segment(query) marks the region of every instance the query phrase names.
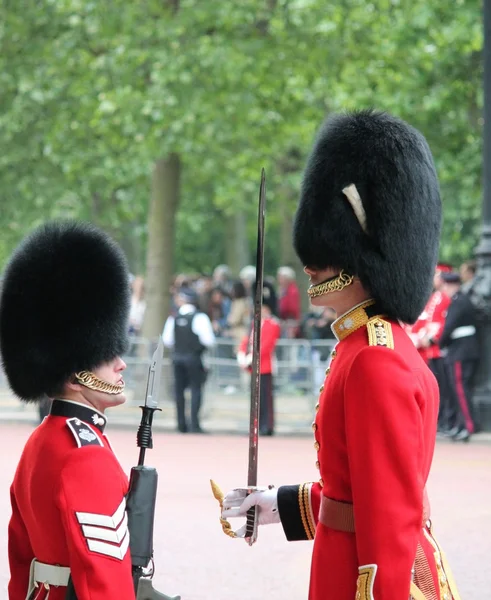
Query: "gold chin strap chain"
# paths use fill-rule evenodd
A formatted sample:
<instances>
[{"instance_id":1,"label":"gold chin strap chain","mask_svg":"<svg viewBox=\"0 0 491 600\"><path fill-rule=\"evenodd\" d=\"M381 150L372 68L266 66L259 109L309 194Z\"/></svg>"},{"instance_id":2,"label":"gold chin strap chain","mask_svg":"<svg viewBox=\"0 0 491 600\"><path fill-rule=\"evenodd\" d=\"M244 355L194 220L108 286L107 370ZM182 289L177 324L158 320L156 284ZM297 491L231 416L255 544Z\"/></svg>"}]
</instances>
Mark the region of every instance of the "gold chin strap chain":
<instances>
[{"instance_id":1,"label":"gold chin strap chain","mask_svg":"<svg viewBox=\"0 0 491 600\"><path fill-rule=\"evenodd\" d=\"M107 382L99 378L89 371L82 371L75 374L75 377L78 383L92 390L99 391L111 395L118 395L124 391L125 385L113 384Z\"/></svg>"},{"instance_id":2,"label":"gold chin strap chain","mask_svg":"<svg viewBox=\"0 0 491 600\"><path fill-rule=\"evenodd\" d=\"M353 282L354 276L346 274L342 269L340 274L335 278L320 284L310 287L307 291L310 298L314 298L323 295L333 292L342 290Z\"/></svg>"}]
</instances>

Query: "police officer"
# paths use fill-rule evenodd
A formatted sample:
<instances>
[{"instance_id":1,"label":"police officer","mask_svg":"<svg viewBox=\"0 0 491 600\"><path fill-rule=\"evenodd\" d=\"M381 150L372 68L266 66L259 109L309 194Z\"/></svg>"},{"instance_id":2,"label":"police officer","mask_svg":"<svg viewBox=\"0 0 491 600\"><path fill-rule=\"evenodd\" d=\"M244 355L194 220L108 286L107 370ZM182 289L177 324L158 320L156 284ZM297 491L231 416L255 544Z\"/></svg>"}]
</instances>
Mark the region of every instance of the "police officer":
<instances>
[{"instance_id":1,"label":"police officer","mask_svg":"<svg viewBox=\"0 0 491 600\"><path fill-rule=\"evenodd\" d=\"M461 281L458 273L451 272L441 274L444 284L443 290L451 299L448 309L444 328L440 340L440 346L447 351L445 359L451 391L450 417L454 426L447 434L455 440L462 441L468 441L475 428L472 413L472 397L474 382L479 360L479 349L477 335L475 309L470 300L468 295L461 290Z\"/></svg>"},{"instance_id":2,"label":"police officer","mask_svg":"<svg viewBox=\"0 0 491 600\"><path fill-rule=\"evenodd\" d=\"M173 348L173 357L175 392L178 431L182 433L190 432L195 433L203 433L199 420L199 415L202 399L202 390L206 377L206 373L202 360L203 352L215 344L215 337L210 319L206 314L197 310L198 297L195 291L188 287L183 287L176 294L175 301L178 311L176 316L169 316L165 324L163 334L163 342L166 347ZM191 392L191 419L189 428L186 416L185 392L188 387Z\"/></svg>"},{"instance_id":3,"label":"police officer","mask_svg":"<svg viewBox=\"0 0 491 600\"><path fill-rule=\"evenodd\" d=\"M27 237L13 254L6 269L0 304L0 346L6 376L13 392L24 401L35 402L46 396L52 400L50 413L27 441L17 468L11 490L12 515L9 525L9 560L11 575L8 591L9 600L72 600L135 600L125 503L129 483L104 434L107 419L104 410L125 402L123 372L126 365L120 357L127 347L129 303L128 273L124 256L118 246L101 231L86 224L64 222L45 224Z\"/></svg>"}]
</instances>

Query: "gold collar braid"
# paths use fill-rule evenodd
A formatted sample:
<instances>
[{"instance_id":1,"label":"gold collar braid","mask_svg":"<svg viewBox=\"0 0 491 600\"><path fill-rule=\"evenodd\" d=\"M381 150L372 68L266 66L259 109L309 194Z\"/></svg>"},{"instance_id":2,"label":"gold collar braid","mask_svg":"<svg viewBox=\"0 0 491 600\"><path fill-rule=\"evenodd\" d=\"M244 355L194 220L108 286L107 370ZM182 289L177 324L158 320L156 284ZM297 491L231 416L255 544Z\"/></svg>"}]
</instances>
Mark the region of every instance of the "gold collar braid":
<instances>
[{"instance_id":1,"label":"gold collar braid","mask_svg":"<svg viewBox=\"0 0 491 600\"><path fill-rule=\"evenodd\" d=\"M88 371L82 371L75 374L75 377L78 383L92 390L99 391L111 395L117 395L123 392L125 388L125 384L112 384L105 381Z\"/></svg>"},{"instance_id":2,"label":"gold collar braid","mask_svg":"<svg viewBox=\"0 0 491 600\"><path fill-rule=\"evenodd\" d=\"M342 290L353 282L354 276L346 274L342 269L338 276L323 283L316 285L310 286L307 292L310 298L314 298L323 295L333 292Z\"/></svg>"}]
</instances>

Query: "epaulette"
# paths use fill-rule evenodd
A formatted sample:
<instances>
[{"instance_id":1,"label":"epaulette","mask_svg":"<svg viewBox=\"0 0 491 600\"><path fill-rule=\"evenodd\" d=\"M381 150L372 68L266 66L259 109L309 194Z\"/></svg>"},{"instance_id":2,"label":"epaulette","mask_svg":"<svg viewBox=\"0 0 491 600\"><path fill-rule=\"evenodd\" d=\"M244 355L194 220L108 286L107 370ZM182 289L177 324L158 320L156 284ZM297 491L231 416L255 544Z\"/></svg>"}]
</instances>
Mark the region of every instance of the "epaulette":
<instances>
[{"instance_id":1,"label":"epaulette","mask_svg":"<svg viewBox=\"0 0 491 600\"><path fill-rule=\"evenodd\" d=\"M105 447L99 437L89 425L76 418L71 418L66 421L67 425L74 437L78 447L79 448L92 445Z\"/></svg>"},{"instance_id":2,"label":"epaulette","mask_svg":"<svg viewBox=\"0 0 491 600\"><path fill-rule=\"evenodd\" d=\"M366 327L367 328L369 343L370 346L377 346L386 347L390 349L394 349L394 342L391 323L379 317L368 320Z\"/></svg>"}]
</instances>

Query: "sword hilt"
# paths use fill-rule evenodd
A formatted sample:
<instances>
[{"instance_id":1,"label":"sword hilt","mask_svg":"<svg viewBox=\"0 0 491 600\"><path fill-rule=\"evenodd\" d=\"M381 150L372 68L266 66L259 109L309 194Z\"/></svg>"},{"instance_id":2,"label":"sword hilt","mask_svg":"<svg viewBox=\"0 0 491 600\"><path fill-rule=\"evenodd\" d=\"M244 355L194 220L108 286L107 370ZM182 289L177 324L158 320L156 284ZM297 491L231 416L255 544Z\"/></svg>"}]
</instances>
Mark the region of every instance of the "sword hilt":
<instances>
[{"instance_id":1,"label":"sword hilt","mask_svg":"<svg viewBox=\"0 0 491 600\"><path fill-rule=\"evenodd\" d=\"M250 508L247 512L246 521L246 531L245 538L249 545L251 546L256 542L258 533L257 517L258 515L258 506L256 505Z\"/></svg>"},{"instance_id":2,"label":"sword hilt","mask_svg":"<svg viewBox=\"0 0 491 600\"><path fill-rule=\"evenodd\" d=\"M224 495L220 487L212 480L210 480L211 488L212 488L212 492L215 498L219 503L221 510L223 507L223 503ZM233 538L237 537L231 526L230 522L222 517L220 517L220 522L223 532L229 537Z\"/></svg>"}]
</instances>

